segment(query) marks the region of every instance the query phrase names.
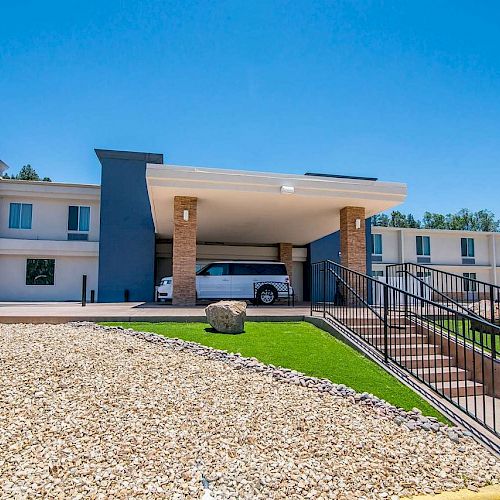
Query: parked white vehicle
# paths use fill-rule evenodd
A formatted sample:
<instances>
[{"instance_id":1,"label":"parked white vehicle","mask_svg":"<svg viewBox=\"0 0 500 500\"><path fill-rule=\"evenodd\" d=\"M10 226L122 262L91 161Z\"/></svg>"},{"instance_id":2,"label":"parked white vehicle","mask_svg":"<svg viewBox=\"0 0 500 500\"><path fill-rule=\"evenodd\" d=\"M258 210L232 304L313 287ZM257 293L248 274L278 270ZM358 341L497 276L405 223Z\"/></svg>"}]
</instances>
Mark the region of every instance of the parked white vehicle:
<instances>
[{"instance_id":1,"label":"parked white vehicle","mask_svg":"<svg viewBox=\"0 0 500 500\"><path fill-rule=\"evenodd\" d=\"M263 305L271 305L279 298L289 298L293 293L285 263L278 262L258 261L225 261L211 263L200 269L196 275L196 290L198 299L239 299L256 300ZM173 288L173 277L165 277L161 281L157 291L157 297L158 301L164 301L172 298Z\"/></svg>"}]
</instances>

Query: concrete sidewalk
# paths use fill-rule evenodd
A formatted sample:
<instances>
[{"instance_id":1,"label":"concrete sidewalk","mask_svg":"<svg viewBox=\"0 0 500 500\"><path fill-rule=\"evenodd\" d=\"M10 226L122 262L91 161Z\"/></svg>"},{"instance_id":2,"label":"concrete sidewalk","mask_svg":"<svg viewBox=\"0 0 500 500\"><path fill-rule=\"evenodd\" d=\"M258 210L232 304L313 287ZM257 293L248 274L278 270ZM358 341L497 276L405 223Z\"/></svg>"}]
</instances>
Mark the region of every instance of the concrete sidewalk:
<instances>
[{"instance_id":1,"label":"concrete sidewalk","mask_svg":"<svg viewBox=\"0 0 500 500\"><path fill-rule=\"evenodd\" d=\"M80 303L71 302L25 302L0 302L0 323L62 323L73 321L146 321L154 322L167 321L177 322L182 321L205 321L204 305L189 307L180 307L162 304L138 302L122 303L95 303L82 307ZM253 321L301 321L310 313L309 306L301 305L294 307L278 305L274 306L249 306L247 310L247 317Z\"/></svg>"}]
</instances>

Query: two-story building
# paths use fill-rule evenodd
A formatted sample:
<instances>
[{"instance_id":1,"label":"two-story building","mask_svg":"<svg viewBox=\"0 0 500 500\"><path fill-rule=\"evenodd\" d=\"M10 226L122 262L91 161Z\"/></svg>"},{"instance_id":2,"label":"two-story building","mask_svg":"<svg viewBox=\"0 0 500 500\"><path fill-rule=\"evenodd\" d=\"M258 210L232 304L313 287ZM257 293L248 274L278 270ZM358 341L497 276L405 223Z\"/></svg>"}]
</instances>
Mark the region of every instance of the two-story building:
<instances>
[{"instance_id":1,"label":"two-story building","mask_svg":"<svg viewBox=\"0 0 500 500\"><path fill-rule=\"evenodd\" d=\"M500 233L467 231L402 228L372 226L371 233L371 252L372 272L374 276L385 276L387 265L401 263L416 263L469 278L496 284L499 282L498 269L497 265L500 261Z\"/></svg>"},{"instance_id":2,"label":"two-story building","mask_svg":"<svg viewBox=\"0 0 500 500\"><path fill-rule=\"evenodd\" d=\"M87 275L89 290L97 290L100 213L100 186L90 185L11 180L1 179L0 184L0 301L60 300L78 300L81 296L82 275Z\"/></svg>"},{"instance_id":3,"label":"two-story building","mask_svg":"<svg viewBox=\"0 0 500 500\"><path fill-rule=\"evenodd\" d=\"M361 272L371 272L371 259L366 250L370 242L370 216L401 204L406 196L406 186L400 183L382 182L377 179L309 173L305 175L178 166L165 164L161 154L103 150L95 150L102 167L101 186L0 179L0 301L78 300L81 296L82 276L87 275L88 300L92 291L99 302L152 301L160 278L172 274L174 283L173 300L175 304L193 304L196 299L196 268L205 263L216 260L272 260L285 262L298 300L308 299L309 263L323 254Z\"/></svg>"}]
</instances>

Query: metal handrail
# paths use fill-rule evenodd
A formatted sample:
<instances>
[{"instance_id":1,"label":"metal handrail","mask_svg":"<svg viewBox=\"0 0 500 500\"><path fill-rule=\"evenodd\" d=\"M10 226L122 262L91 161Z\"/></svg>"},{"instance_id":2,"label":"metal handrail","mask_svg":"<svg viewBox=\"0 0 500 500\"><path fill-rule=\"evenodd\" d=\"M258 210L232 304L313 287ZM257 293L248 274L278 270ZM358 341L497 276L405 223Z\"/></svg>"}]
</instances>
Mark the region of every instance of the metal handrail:
<instances>
[{"instance_id":1,"label":"metal handrail","mask_svg":"<svg viewBox=\"0 0 500 500\"><path fill-rule=\"evenodd\" d=\"M401 266L412 265L423 269L427 271L440 273L448 276L454 279L459 279L465 281L474 282L486 286L495 288L500 294L500 286L491 283L476 279L472 278L465 278L456 274L445 271L440 270L442 269L437 269L417 263L411 262L404 262L406 263L390 264L386 265L386 269L393 268Z\"/></svg>"},{"instance_id":2,"label":"metal handrail","mask_svg":"<svg viewBox=\"0 0 500 500\"><path fill-rule=\"evenodd\" d=\"M448 312L461 315L466 319L472 319L481 323L488 327L494 327L497 331L494 335L500 335L500 326L494 324L487 321L481 315L477 318L472 316L468 313L464 313L451 308L446 305L437 303L433 301L406 291L400 289L387 283L382 282L372 277L351 269L345 267L330 260L326 260L325 262L331 263L349 272L371 281L379 283L388 289L395 291L396 293L400 293L406 295L411 298L421 301L429 305L438 307L444 309Z\"/></svg>"},{"instance_id":3,"label":"metal handrail","mask_svg":"<svg viewBox=\"0 0 500 500\"><path fill-rule=\"evenodd\" d=\"M332 269L327 269L338 278L343 283L345 287L349 289L353 295L357 298L371 310L375 316L376 316L385 324L390 328L397 329L402 329L401 325L392 325L370 304L361 296L337 273ZM381 283L376 280L373 282ZM341 267L343 266L338 266Z\"/></svg>"},{"instance_id":4,"label":"metal handrail","mask_svg":"<svg viewBox=\"0 0 500 500\"><path fill-rule=\"evenodd\" d=\"M439 295L458 307L462 308L464 310L466 315L469 315L477 317L474 319L484 320L484 318L468 308L465 307L451 297L448 296L444 293L440 291L425 281L421 278L412 273L405 268L403 272L410 276L416 280L423 285L428 287L435 293ZM487 321L491 326L498 326L491 323Z\"/></svg>"},{"instance_id":5,"label":"metal handrail","mask_svg":"<svg viewBox=\"0 0 500 500\"><path fill-rule=\"evenodd\" d=\"M412 269L404 269L406 277L410 276L416 280L414 293L329 260L311 264L311 312L323 313L323 317L335 322L341 331L345 331L349 339L358 339L376 357L385 361L390 370L395 367L442 397L450 404L458 408L494 435L500 437L498 413L495 409L499 396L499 372L500 362L496 356L500 327L451 299L449 304L438 302L443 294L435 287L412 273ZM423 285L437 293L426 298L422 292ZM492 413L485 411L493 402ZM478 431L478 437L487 436Z\"/></svg>"}]
</instances>

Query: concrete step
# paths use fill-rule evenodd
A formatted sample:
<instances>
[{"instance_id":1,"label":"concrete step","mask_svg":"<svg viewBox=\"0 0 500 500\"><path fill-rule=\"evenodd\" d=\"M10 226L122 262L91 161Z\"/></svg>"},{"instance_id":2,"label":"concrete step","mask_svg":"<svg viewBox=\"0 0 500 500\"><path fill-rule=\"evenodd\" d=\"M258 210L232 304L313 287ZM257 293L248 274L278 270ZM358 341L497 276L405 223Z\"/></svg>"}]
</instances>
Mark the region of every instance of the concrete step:
<instances>
[{"instance_id":1,"label":"concrete step","mask_svg":"<svg viewBox=\"0 0 500 500\"><path fill-rule=\"evenodd\" d=\"M416 370L424 368L447 366L455 366L455 362L453 358L441 354L437 354L432 356L427 357L427 356L422 357L421 355L408 355L396 356L394 359L399 363L409 369Z\"/></svg>"},{"instance_id":2,"label":"concrete step","mask_svg":"<svg viewBox=\"0 0 500 500\"><path fill-rule=\"evenodd\" d=\"M424 343L428 343L426 336L415 334L388 334L388 343L394 345L417 344ZM363 335L363 338L369 338L373 342L380 343L384 344L384 335L379 333L375 335Z\"/></svg>"},{"instance_id":3,"label":"concrete step","mask_svg":"<svg viewBox=\"0 0 500 500\"><path fill-rule=\"evenodd\" d=\"M454 398L457 397L461 397L478 395L482 395L484 391L484 387L482 384L469 380L460 380L458 381L451 381L434 384L431 385L436 388L439 392L443 392L447 395Z\"/></svg>"},{"instance_id":4,"label":"concrete step","mask_svg":"<svg viewBox=\"0 0 500 500\"><path fill-rule=\"evenodd\" d=\"M427 357L428 356L432 357L441 353L440 347L434 344L422 343L414 343L412 344L389 344L388 349L389 353L393 356L423 356ZM384 346L383 339L380 343L376 343L368 337L364 339L373 345L375 345L379 348Z\"/></svg>"},{"instance_id":5,"label":"concrete step","mask_svg":"<svg viewBox=\"0 0 500 500\"><path fill-rule=\"evenodd\" d=\"M455 366L443 366L439 367L430 367L414 370L413 371L416 375L425 380L431 382L451 381L462 380L466 380L467 376L467 372L464 370Z\"/></svg>"}]
</instances>

